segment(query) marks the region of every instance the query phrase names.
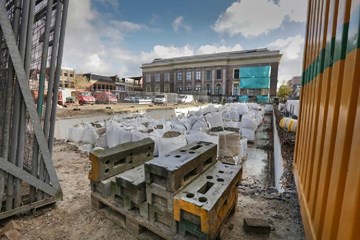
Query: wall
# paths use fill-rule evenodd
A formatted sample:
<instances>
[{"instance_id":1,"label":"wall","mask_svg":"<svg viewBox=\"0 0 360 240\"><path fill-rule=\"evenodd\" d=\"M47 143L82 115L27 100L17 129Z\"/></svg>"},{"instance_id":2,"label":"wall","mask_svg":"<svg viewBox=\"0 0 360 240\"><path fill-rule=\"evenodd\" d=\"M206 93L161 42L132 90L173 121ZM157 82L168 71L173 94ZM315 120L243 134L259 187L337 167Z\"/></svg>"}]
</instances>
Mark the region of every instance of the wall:
<instances>
[{"instance_id":1,"label":"wall","mask_svg":"<svg viewBox=\"0 0 360 240\"><path fill-rule=\"evenodd\" d=\"M359 239L357 232L360 227L360 104L359 94L360 90L360 68L355 66L360 66L360 41L359 37L360 17L360 0L308 0L308 19L305 45L301 99L301 104L295 152L294 172L301 204L301 210L307 239Z\"/></svg>"}]
</instances>

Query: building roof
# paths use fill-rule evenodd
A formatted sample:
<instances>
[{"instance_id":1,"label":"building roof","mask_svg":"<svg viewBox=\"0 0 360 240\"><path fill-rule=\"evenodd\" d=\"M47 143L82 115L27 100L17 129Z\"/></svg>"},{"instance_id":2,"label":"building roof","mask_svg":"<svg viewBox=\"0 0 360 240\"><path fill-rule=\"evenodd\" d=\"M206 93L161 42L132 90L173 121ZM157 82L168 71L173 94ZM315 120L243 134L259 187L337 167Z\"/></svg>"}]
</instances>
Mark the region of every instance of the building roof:
<instances>
[{"instance_id":1,"label":"building roof","mask_svg":"<svg viewBox=\"0 0 360 240\"><path fill-rule=\"evenodd\" d=\"M110 82L113 83L114 81L114 79L112 77L108 76L101 75L92 73L84 73L86 74L81 74L91 80L106 82Z\"/></svg>"},{"instance_id":2,"label":"building roof","mask_svg":"<svg viewBox=\"0 0 360 240\"><path fill-rule=\"evenodd\" d=\"M142 64L142 68L156 66L173 64L177 63L190 62L194 62L212 60L218 60L237 59L241 58L246 59L246 58L277 57L279 62L282 55L279 50L269 50L266 48L259 49L255 49L239 51L226 52L209 54L196 55L190 56L170 58L165 59L157 58L152 61L154 62Z\"/></svg>"}]
</instances>

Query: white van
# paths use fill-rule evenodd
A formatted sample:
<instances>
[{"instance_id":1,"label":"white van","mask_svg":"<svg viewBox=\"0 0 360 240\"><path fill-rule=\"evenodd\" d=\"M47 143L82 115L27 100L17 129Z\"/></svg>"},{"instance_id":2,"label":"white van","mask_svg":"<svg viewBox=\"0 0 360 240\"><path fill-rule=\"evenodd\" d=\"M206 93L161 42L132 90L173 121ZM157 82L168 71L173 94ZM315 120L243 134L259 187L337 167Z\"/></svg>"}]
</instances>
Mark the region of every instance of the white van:
<instances>
[{"instance_id":1,"label":"white van","mask_svg":"<svg viewBox=\"0 0 360 240\"><path fill-rule=\"evenodd\" d=\"M192 103L194 102L194 98L193 95L180 95L178 99L178 103L184 104L188 103Z\"/></svg>"},{"instance_id":2,"label":"white van","mask_svg":"<svg viewBox=\"0 0 360 240\"><path fill-rule=\"evenodd\" d=\"M160 95L156 95L153 101L155 105L156 104L164 104L164 106L167 102L167 98L166 95L162 94Z\"/></svg>"}]
</instances>

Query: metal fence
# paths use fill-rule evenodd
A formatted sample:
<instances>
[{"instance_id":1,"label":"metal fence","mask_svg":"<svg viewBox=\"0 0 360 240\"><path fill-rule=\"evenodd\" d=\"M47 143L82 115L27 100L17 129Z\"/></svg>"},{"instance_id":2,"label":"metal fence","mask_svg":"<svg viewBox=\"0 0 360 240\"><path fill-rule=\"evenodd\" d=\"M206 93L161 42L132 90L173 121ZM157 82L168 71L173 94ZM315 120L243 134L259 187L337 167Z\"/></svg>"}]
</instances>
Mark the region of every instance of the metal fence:
<instances>
[{"instance_id":1,"label":"metal fence","mask_svg":"<svg viewBox=\"0 0 360 240\"><path fill-rule=\"evenodd\" d=\"M0 0L0 7L0 147L0 219L46 205L54 202L62 196L60 185L51 158L56 114L57 98L65 32L68 4L69 0ZM29 86L29 79L37 81L36 101L35 102ZM48 85L46 93L44 87Z\"/></svg>"}]
</instances>

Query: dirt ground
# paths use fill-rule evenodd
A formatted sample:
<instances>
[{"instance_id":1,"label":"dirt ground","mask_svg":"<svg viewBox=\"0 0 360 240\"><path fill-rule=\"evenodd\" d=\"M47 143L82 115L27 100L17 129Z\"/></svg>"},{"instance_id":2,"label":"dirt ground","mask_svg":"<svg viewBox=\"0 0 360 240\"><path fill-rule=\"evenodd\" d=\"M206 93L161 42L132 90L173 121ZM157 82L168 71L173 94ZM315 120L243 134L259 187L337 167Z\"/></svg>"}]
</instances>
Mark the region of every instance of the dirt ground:
<instances>
[{"instance_id":1,"label":"dirt ground","mask_svg":"<svg viewBox=\"0 0 360 240\"><path fill-rule=\"evenodd\" d=\"M79 151L77 147L68 143L60 141L56 141L54 148L53 157L54 163L60 182L63 192L63 200L58 202L50 208L42 210L38 210L35 215L31 214L14 218L15 222L21 226L21 233L24 239L120 239L137 239L135 237L119 226L96 212L91 208L90 197L90 190L89 181L87 177L90 169L90 162L88 159L88 154ZM304 239L304 237L297 198L295 191L290 191L280 194L274 189L265 187L257 175L246 174L238 190L239 196L235 214L230 217L223 227L223 239L292 239L297 240ZM244 217L267 219L273 228L269 236L265 235L248 234L243 231L243 221ZM1 222L2 226L7 222Z\"/></svg>"}]
</instances>

